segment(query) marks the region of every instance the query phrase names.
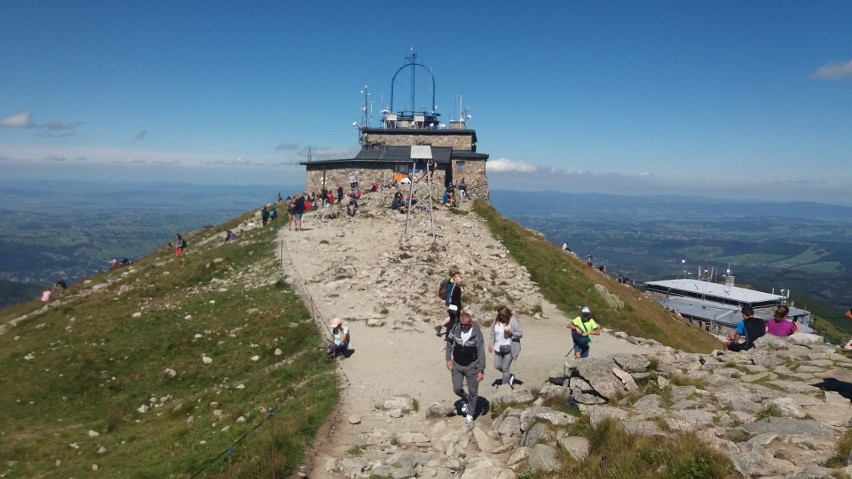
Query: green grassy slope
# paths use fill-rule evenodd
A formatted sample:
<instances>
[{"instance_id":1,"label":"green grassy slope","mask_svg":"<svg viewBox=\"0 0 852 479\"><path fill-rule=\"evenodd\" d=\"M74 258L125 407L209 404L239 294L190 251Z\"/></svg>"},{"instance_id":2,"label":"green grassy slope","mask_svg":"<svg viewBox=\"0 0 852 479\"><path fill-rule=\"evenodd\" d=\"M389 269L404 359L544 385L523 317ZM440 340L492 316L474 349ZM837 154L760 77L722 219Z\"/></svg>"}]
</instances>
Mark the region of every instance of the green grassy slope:
<instances>
[{"instance_id":1,"label":"green grassy slope","mask_svg":"<svg viewBox=\"0 0 852 479\"><path fill-rule=\"evenodd\" d=\"M101 476L116 478L183 478L201 470L200 478L228 468L227 455L210 463L233 445L231 477L258 477L270 475L274 429L276 475L283 478L293 473L315 433L339 399L333 365L321 353L322 340L305 307L282 278L275 254L276 227L247 231L228 243L221 241L222 232L239 224L241 217L219 226L188 234L188 250L181 258L164 249L151 253L134 265L104 272L74 287L44 312L34 313L45 305L37 300L0 311L0 325L27 313L32 315L0 336L0 470L7 478L60 477L89 477L95 464ZM271 420L267 411L281 407ZM202 356L213 359L205 365Z\"/></svg>"},{"instance_id":2,"label":"green grassy slope","mask_svg":"<svg viewBox=\"0 0 852 479\"><path fill-rule=\"evenodd\" d=\"M582 304L592 307L594 319L604 327L623 331L631 335L652 339L681 350L693 352L707 352L722 348L722 344L713 337L700 329L678 320L656 302L648 299L637 289L617 282L590 268L574 256L567 254L543 237L502 216L491 206L478 200L474 206L474 211L486 220L492 233L531 274L532 279L538 284L542 295L570 317L577 315ZM612 293L616 294L624 300L625 308L620 310L609 307L595 289L594 284L603 284Z\"/></svg>"}]
</instances>

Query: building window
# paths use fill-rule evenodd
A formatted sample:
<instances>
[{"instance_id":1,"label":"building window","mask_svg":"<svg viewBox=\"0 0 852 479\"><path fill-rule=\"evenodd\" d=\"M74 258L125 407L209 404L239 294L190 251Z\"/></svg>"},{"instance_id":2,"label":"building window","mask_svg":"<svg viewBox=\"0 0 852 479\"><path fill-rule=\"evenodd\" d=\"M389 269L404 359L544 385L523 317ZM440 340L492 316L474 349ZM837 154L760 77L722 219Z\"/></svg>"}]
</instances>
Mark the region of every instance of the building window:
<instances>
[{"instance_id":1,"label":"building window","mask_svg":"<svg viewBox=\"0 0 852 479\"><path fill-rule=\"evenodd\" d=\"M464 161L457 161L456 164L456 169L455 174L458 176L463 176L464 174Z\"/></svg>"}]
</instances>

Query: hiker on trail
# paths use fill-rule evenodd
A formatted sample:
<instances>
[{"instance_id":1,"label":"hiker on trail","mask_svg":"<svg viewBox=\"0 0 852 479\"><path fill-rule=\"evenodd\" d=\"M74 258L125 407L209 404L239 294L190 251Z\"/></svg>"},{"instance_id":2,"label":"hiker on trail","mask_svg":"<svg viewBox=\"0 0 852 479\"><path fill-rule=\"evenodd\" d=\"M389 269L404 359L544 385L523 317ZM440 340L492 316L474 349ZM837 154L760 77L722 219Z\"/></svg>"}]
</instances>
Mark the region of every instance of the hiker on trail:
<instances>
[{"instance_id":1,"label":"hiker on trail","mask_svg":"<svg viewBox=\"0 0 852 479\"><path fill-rule=\"evenodd\" d=\"M342 186L338 184L337 191L337 203L338 205L342 203L343 195L343 191L344 191Z\"/></svg>"},{"instance_id":2,"label":"hiker on trail","mask_svg":"<svg viewBox=\"0 0 852 479\"><path fill-rule=\"evenodd\" d=\"M290 231L295 223L295 196L289 196L287 205L286 209L288 216L288 229Z\"/></svg>"},{"instance_id":3,"label":"hiker on trail","mask_svg":"<svg viewBox=\"0 0 852 479\"><path fill-rule=\"evenodd\" d=\"M852 319L852 308L851 308L845 312L845 317L848 319Z\"/></svg>"},{"instance_id":4,"label":"hiker on trail","mask_svg":"<svg viewBox=\"0 0 852 479\"><path fill-rule=\"evenodd\" d=\"M330 344L326 350L326 354L330 356L336 357L339 355L345 356L350 340L348 327L344 326L339 318L335 318L330 322L331 333Z\"/></svg>"},{"instance_id":5,"label":"hiker on trail","mask_svg":"<svg viewBox=\"0 0 852 479\"><path fill-rule=\"evenodd\" d=\"M276 221L278 217L277 209L275 207L271 207L269 211L269 215L270 221Z\"/></svg>"},{"instance_id":6,"label":"hiker on trail","mask_svg":"<svg viewBox=\"0 0 852 479\"><path fill-rule=\"evenodd\" d=\"M448 333L445 351L446 366L451 373L453 392L462 399L460 410L466 417L466 423L470 424L474 419L478 397L478 385L484 379L485 357L484 339L480 327L472 322L471 316L467 313L462 313L458 322L456 322ZM467 381L468 393L464 389L464 380Z\"/></svg>"},{"instance_id":7,"label":"hiker on trail","mask_svg":"<svg viewBox=\"0 0 852 479\"><path fill-rule=\"evenodd\" d=\"M766 330L766 326L761 319L754 317L754 309L747 305L742 307L741 312L744 319L737 323L736 329L733 335L729 334L727 338L731 341L726 345L726 349L733 351L744 351L754 347L754 341L765 334ZM738 341L743 337L745 341L741 343Z\"/></svg>"},{"instance_id":8,"label":"hiker on trail","mask_svg":"<svg viewBox=\"0 0 852 479\"><path fill-rule=\"evenodd\" d=\"M51 289L47 288L45 288L42 293L41 298L40 298L42 302L49 302L51 297Z\"/></svg>"},{"instance_id":9,"label":"hiker on trail","mask_svg":"<svg viewBox=\"0 0 852 479\"><path fill-rule=\"evenodd\" d=\"M508 385L513 388L515 377L510 370L511 365L519 356L521 348L520 338L524 335L519 321L508 307L504 305L499 307L497 315L491 329L488 351L494 353L493 362L494 368L502 373L502 385Z\"/></svg>"},{"instance_id":10,"label":"hiker on trail","mask_svg":"<svg viewBox=\"0 0 852 479\"><path fill-rule=\"evenodd\" d=\"M594 256L590 253L587 253L587 259L586 263L589 268L590 266L590 268L594 266L593 257Z\"/></svg>"},{"instance_id":11,"label":"hiker on trail","mask_svg":"<svg viewBox=\"0 0 852 479\"><path fill-rule=\"evenodd\" d=\"M459 317L462 312L462 286L463 282L461 274L458 269L454 268L449 271L449 277L447 285L445 304L448 315L439 325L435 327L437 336L441 336L441 328L446 327L448 333L458 321Z\"/></svg>"},{"instance_id":12,"label":"hiker on trail","mask_svg":"<svg viewBox=\"0 0 852 479\"><path fill-rule=\"evenodd\" d=\"M277 202L279 203L283 203L283 199L281 194L282 193L278 192L277 197Z\"/></svg>"},{"instance_id":13,"label":"hiker on trail","mask_svg":"<svg viewBox=\"0 0 852 479\"><path fill-rule=\"evenodd\" d=\"M176 238L174 246L175 250L175 256L180 256L182 253L187 244L180 234L176 234Z\"/></svg>"},{"instance_id":14,"label":"hiker on trail","mask_svg":"<svg viewBox=\"0 0 852 479\"><path fill-rule=\"evenodd\" d=\"M225 234L224 241L226 242L236 238L238 236L233 231L229 230L227 230L227 232Z\"/></svg>"},{"instance_id":15,"label":"hiker on trail","mask_svg":"<svg viewBox=\"0 0 852 479\"><path fill-rule=\"evenodd\" d=\"M262 222L263 226L266 226L268 222L270 213L267 207L268 206L264 206L261 211Z\"/></svg>"},{"instance_id":16,"label":"hiker on trail","mask_svg":"<svg viewBox=\"0 0 852 479\"><path fill-rule=\"evenodd\" d=\"M575 355L575 359L587 358L590 350L591 335L600 335L601 331L599 325L591 317L591 312L589 307L583 306L581 310L581 315L572 320L566 327L572 329L572 334L573 350Z\"/></svg>"},{"instance_id":17,"label":"hiker on trail","mask_svg":"<svg viewBox=\"0 0 852 479\"><path fill-rule=\"evenodd\" d=\"M300 194L293 200L293 214L295 221L295 231L302 231L302 217L304 213L306 208L305 204L306 200L305 195Z\"/></svg>"},{"instance_id":18,"label":"hiker on trail","mask_svg":"<svg viewBox=\"0 0 852 479\"><path fill-rule=\"evenodd\" d=\"M773 318L766 322L766 333L781 337L786 337L799 331L796 323L789 320L788 321L789 307L785 305L780 305L775 309Z\"/></svg>"}]
</instances>

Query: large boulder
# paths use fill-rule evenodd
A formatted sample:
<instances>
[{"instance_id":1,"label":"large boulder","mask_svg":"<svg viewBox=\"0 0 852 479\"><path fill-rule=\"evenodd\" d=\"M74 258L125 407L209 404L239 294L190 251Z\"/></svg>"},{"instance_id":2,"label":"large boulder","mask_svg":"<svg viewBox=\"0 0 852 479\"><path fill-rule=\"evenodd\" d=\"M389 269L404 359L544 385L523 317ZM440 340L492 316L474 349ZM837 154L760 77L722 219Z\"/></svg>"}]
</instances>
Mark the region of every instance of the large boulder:
<instances>
[{"instance_id":1,"label":"large boulder","mask_svg":"<svg viewBox=\"0 0 852 479\"><path fill-rule=\"evenodd\" d=\"M572 377L579 376L589 383L596 393L606 399L612 399L636 389L636 385L631 376L617 365L611 358L585 358L571 360L565 364L565 374Z\"/></svg>"}]
</instances>

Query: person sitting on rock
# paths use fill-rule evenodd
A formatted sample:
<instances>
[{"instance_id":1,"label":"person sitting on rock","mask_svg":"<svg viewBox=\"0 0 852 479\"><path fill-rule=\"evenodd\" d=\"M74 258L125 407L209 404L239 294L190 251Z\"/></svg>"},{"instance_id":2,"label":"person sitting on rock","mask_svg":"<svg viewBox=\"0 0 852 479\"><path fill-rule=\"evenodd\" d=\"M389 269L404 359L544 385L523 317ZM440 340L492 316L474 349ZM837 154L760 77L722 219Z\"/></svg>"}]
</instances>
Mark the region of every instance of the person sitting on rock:
<instances>
[{"instance_id":1,"label":"person sitting on rock","mask_svg":"<svg viewBox=\"0 0 852 479\"><path fill-rule=\"evenodd\" d=\"M334 357L341 355L345 356L346 351L347 351L350 339L348 327L344 326L339 318L335 318L330 322L331 334L330 343L331 343L325 351L327 355Z\"/></svg>"},{"instance_id":2,"label":"person sitting on rock","mask_svg":"<svg viewBox=\"0 0 852 479\"><path fill-rule=\"evenodd\" d=\"M761 319L754 317L754 309L747 305L742 307L741 312L744 319L737 323L736 330L733 335L728 335L730 342L726 345L726 349L733 351L743 351L748 350L754 347L754 341L765 334L766 330L766 326ZM745 342L740 342L741 337Z\"/></svg>"},{"instance_id":3,"label":"person sitting on rock","mask_svg":"<svg viewBox=\"0 0 852 479\"><path fill-rule=\"evenodd\" d=\"M390 207L391 209L396 211L405 212L405 201L401 192L397 191L395 194Z\"/></svg>"},{"instance_id":4,"label":"person sitting on rock","mask_svg":"<svg viewBox=\"0 0 852 479\"><path fill-rule=\"evenodd\" d=\"M775 336L786 337L799 331L796 323L789 320L788 321L789 307L785 305L780 305L775 310L773 319L770 319L766 324L766 332Z\"/></svg>"},{"instance_id":5,"label":"person sitting on rock","mask_svg":"<svg viewBox=\"0 0 852 479\"><path fill-rule=\"evenodd\" d=\"M53 287L53 293L58 293L60 294L66 291L68 287L66 280L62 277L60 276L56 282Z\"/></svg>"}]
</instances>

